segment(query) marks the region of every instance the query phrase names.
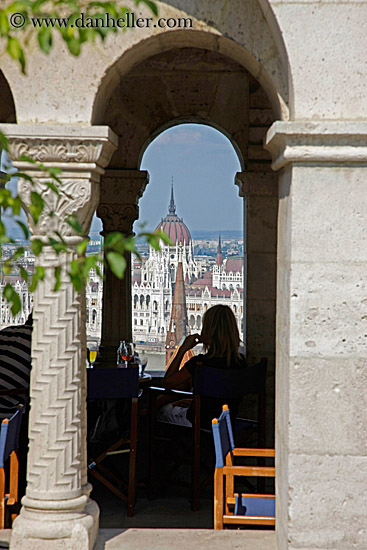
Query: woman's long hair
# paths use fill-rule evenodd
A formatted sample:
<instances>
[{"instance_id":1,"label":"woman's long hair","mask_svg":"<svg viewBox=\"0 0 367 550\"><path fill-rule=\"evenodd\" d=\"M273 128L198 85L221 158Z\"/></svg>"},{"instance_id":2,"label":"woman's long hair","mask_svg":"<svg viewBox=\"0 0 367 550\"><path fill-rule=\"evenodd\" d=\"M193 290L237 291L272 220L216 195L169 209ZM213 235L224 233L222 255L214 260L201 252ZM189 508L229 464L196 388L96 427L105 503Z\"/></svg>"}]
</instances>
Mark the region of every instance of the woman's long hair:
<instances>
[{"instance_id":1,"label":"woman's long hair","mask_svg":"<svg viewBox=\"0 0 367 550\"><path fill-rule=\"evenodd\" d=\"M216 305L207 310L203 318L203 324L201 334L204 341L204 349L207 353L207 358L215 357L225 358L228 367L234 362L240 361L239 351L240 337L235 317L231 309L225 305Z\"/></svg>"}]
</instances>

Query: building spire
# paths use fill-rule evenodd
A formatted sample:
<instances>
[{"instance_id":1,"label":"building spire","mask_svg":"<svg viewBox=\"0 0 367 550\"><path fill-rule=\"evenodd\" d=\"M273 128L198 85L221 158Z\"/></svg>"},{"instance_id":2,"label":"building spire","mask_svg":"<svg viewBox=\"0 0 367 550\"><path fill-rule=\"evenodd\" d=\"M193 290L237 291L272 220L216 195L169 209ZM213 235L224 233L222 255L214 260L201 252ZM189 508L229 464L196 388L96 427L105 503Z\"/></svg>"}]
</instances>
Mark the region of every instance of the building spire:
<instances>
[{"instance_id":1,"label":"building spire","mask_svg":"<svg viewBox=\"0 0 367 550\"><path fill-rule=\"evenodd\" d=\"M221 237L219 234L219 238L217 250L216 264L219 266L223 265L223 257L221 243Z\"/></svg>"},{"instance_id":2,"label":"building spire","mask_svg":"<svg viewBox=\"0 0 367 550\"><path fill-rule=\"evenodd\" d=\"M171 358L177 348L189 333L189 328L186 304L185 287L182 261L179 261L177 267L171 314L169 329L166 336L166 365L168 365Z\"/></svg>"},{"instance_id":3,"label":"building spire","mask_svg":"<svg viewBox=\"0 0 367 550\"><path fill-rule=\"evenodd\" d=\"M175 215L176 211L176 207L174 202L173 185L173 178L172 176L171 193L171 197L169 205L169 214L174 215Z\"/></svg>"}]
</instances>

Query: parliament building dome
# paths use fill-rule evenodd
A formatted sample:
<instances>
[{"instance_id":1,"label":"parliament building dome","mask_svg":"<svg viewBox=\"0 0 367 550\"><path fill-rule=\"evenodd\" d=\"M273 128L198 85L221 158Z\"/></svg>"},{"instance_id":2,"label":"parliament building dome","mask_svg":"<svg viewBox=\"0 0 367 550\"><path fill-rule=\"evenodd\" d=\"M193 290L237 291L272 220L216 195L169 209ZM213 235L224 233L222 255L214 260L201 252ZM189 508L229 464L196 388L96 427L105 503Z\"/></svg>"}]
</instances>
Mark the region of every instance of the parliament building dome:
<instances>
[{"instance_id":1,"label":"parliament building dome","mask_svg":"<svg viewBox=\"0 0 367 550\"><path fill-rule=\"evenodd\" d=\"M190 232L183 220L177 216L176 211L176 207L174 202L173 189L172 185L171 193L171 197L169 205L169 212L167 216L161 220L156 229L162 231L168 235L174 245L179 244L189 244L191 241L191 237Z\"/></svg>"}]
</instances>

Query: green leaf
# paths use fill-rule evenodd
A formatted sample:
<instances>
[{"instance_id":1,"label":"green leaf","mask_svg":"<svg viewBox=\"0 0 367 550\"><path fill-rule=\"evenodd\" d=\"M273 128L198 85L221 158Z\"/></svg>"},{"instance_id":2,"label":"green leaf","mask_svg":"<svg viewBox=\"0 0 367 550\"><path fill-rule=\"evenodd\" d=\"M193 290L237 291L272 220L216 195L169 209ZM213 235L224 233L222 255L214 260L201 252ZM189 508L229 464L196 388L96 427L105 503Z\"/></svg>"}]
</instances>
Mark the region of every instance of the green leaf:
<instances>
[{"instance_id":1,"label":"green leaf","mask_svg":"<svg viewBox=\"0 0 367 550\"><path fill-rule=\"evenodd\" d=\"M23 280L27 283L28 283L28 274L26 270L21 266L19 267L20 273L20 274Z\"/></svg>"},{"instance_id":2,"label":"green leaf","mask_svg":"<svg viewBox=\"0 0 367 550\"><path fill-rule=\"evenodd\" d=\"M12 258L14 262L21 258L24 254L25 250L24 247L18 247L14 254L13 253L13 258Z\"/></svg>"},{"instance_id":3,"label":"green leaf","mask_svg":"<svg viewBox=\"0 0 367 550\"><path fill-rule=\"evenodd\" d=\"M50 181L47 181L43 183L56 194L59 195L60 193L59 189L56 184Z\"/></svg>"},{"instance_id":4,"label":"green leaf","mask_svg":"<svg viewBox=\"0 0 367 550\"><path fill-rule=\"evenodd\" d=\"M31 204L28 208L32 215L35 225L37 225L40 216L43 210L44 206L44 201L42 197L38 192L32 191L30 196L31 200Z\"/></svg>"},{"instance_id":5,"label":"green leaf","mask_svg":"<svg viewBox=\"0 0 367 550\"><path fill-rule=\"evenodd\" d=\"M19 296L10 283L6 283L8 284L4 287L3 294L7 301L12 304L11 309L12 314L15 315L21 310L21 301Z\"/></svg>"},{"instance_id":6,"label":"green leaf","mask_svg":"<svg viewBox=\"0 0 367 550\"><path fill-rule=\"evenodd\" d=\"M49 54L52 48L52 32L51 28L43 27L42 28L38 33L38 42L40 46L40 48L44 53Z\"/></svg>"},{"instance_id":7,"label":"green leaf","mask_svg":"<svg viewBox=\"0 0 367 550\"><path fill-rule=\"evenodd\" d=\"M44 243L39 239L32 239L31 244L31 249L35 256L39 256L43 249L44 245Z\"/></svg>"},{"instance_id":8,"label":"green leaf","mask_svg":"<svg viewBox=\"0 0 367 550\"><path fill-rule=\"evenodd\" d=\"M159 238L157 235L149 233L146 233L145 235L148 242L155 250L160 250L160 245Z\"/></svg>"},{"instance_id":9,"label":"green leaf","mask_svg":"<svg viewBox=\"0 0 367 550\"><path fill-rule=\"evenodd\" d=\"M11 36L8 36L7 47L7 51L13 59L19 60L21 53L21 46L19 40Z\"/></svg>"},{"instance_id":10,"label":"green leaf","mask_svg":"<svg viewBox=\"0 0 367 550\"><path fill-rule=\"evenodd\" d=\"M136 240L134 236L125 237L125 236L121 234L124 239L124 245L125 249L133 253L137 252L136 249Z\"/></svg>"},{"instance_id":11,"label":"green leaf","mask_svg":"<svg viewBox=\"0 0 367 550\"><path fill-rule=\"evenodd\" d=\"M19 196L15 196L17 197L11 197L9 200L9 207L11 207L14 215L19 215L22 207L22 202Z\"/></svg>"},{"instance_id":12,"label":"green leaf","mask_svg":"<svg viewBox=\"0 0 367 550\"><path fill-rule=\"evenodd\" d=\"M106 258L109 266L112 272L117 278L122 279L124 275L126 267L126 262L125 258L122 255L115 252L109 252L106 254Z\"/></svg>"},{"instance_id":13,"label":"green leaf","mask_svg":"<svg viewBox=\"0 0 367 550\"><path fill-rule=\"evenodd\" d=\"M36 164L36 161L30 157L26 155L20 155L19 160L33 164Z\"/></svg>"},{"instance_id":14,"label":"green leaf","mask_svg":"<svg viewBox=\"0 0 367 550\"><path fill-rule=\"evenodd\" d=\"M70 265L70 271L68 272L70 280L74 288L77 292L81 291L84 285L84 281L83 277L80 272L78 260L73 260Z\"/></svg>"},{"instance_id":15,"label":"green leaf","mask_svg":"<svg viewBox=\"0 0 367 550\"><path fill-rule=\"evenodd\" d=\"M77 217L73 215L70 215L66 220L66 221L71 228L77 233L80 235L84 235L84 232L82 227Z\"/></svg>"},{"instance_id":16,"label":"green leaf","mask_svg":"<svg viewBox=\"0 0 367 550\"><path fill-rule=\"evenodd\" d=\"M66 244L63 242L61 242L51 237L49 240L49 242L51 246L55 251L58 256L61 252L68 252L68 248Z\"/></svg>"},{"instance_id":17,"label":"green leaf","mask_svg":"<svg viewBox=\"0 0 367 550\"><path fill-rule=\"evenodd\" d=\"M24 223L19 220L16 220L17 225L22 229L24 235L26 240L28 240L29 236L29 231L27 227Z\"/></svg>"},{"instance_id":18,"label":"green leaf","mask_svg":"<svg viewBox=\"0 0 367 550\"><path fill-rule=\"evenodd\" d=\"M73 35L66 43L66 44L71 54L75 56L79 56L81 48L81 44L79 39L74 36Z\"/></svg>"},{"instance_id":19,"label":"green leaf","mask_svg":"<svg viewBox=\"0 0 367 550\"><path fill-rule=\"evenodd\" d=\"M6 11L1 10L0 13L0 36L7 36L9 32L10 28L8 18L6 13L4 12Z\"/></svg>"},{"instance_id":20,"label":"green leaf","mask_svg":"<svg viewBox=\"0 0 367 550\"><path fill-rule=\"evenodd\" d=\"M110 232L106 237L104 242L104 246L105 250L115 250L115 251L120 253L124 252L125 248L126 237L120 232Z\"/></svg>"},{"instance_id":21,"label":"green leaf","mask_svg":"<svg viewBox=\"0 0 367 550\"><path fill-rule=\"evenodd\" d=\"M149 0L138 0L138 3L142 2L147 5L155 16L158 16L158 8L157 6L153 1Z\"/></svg>"},{"instance_id":22,"label":"green leaf","mask_svg":"<svg viewBox=\"0 0 367 550\"><path fill-rule=\"evenodd\" d=\"M7 138L0 130L0 148L6 151L10 150L9 149L9 143Z\"/></svg>"},{"instance_id":23,"label":"green leaf","mask_svg":"<svg viewBox=\"0 0 367 550\"><path fill-rule=\"evenodd\" d=\"M2 268L2 270L5 276L6 275L10 275L10 274L12 270L12 265L11 261L7 260L3 263Z\"/></svg>"},{"instance_id":24,"label":"green leaf","mask_svg":"<svg viewBox=\"0 0 367 550\"><path fill-rule=\"evenodd\" d=\"M59 266L54 269L55 283L53 290L55 291L55 292L59 290L61 286L61 267Z\"/></svg>"},{"instance_id":25,"label":"green leaf","mask_svg":"<svg viewBox=\"0 0 367 550\"><path fill-rule=\"evenodd\" d=\"M88 240L86 239L84 240L76 246L76 251L78 255L82 256L85 252L87 248Z\"/></svg>"},{"instance_id":26,"label":"green leaf","mask_svg":"<svg viewBox=\"0 0 367 550\"><path fill-rule=\"evenodd\" d=\"M43 267L41 266L36 266L34 273L32 277L32 281L30 285L29 286L29 290L30 292L34 292L38 285L39 281L43 280L45 275L45 271Z\"/></svg>"},{"instance_id":27,"label":"green leaf","mask_svg":"<svg viewBox=\"0 0 367 550\"><path fill-rule=\"evenodd\" d=\"M8 36L7 45L7 51L12 58L20 62L23 74L25 71L25 60L24 53L20 44L19 40L11 36Z\"/></svg>"}]
</instances>

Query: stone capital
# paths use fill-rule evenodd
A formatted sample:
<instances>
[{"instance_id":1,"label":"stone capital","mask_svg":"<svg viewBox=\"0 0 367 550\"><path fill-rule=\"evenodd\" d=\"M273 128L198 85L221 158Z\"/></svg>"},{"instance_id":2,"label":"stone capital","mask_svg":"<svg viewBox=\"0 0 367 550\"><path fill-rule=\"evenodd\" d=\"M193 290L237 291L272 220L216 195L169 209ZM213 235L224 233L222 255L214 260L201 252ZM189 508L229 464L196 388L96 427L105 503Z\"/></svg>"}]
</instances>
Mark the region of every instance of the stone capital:
<instances>
[{"instance_id":1,"label":"stone capital","mask_svg":"<svg viewBox=\"0 0 367 550\"><path fill-rule=\"evenodd\" d=\"M10 155L16 168L32 176L34 184L23 178L19 178L19 191L26 208L31 202L31 191L36 190L45 201L45 207L37 224L28 216L29 227L33 235L46 240L56 232L72 244L78 238L66 220L71 215L76 215L86 234L99 199L99 178L117 146L117 137L107 126L88 127L51 125L1 125L1 129L9 139ZM47 185L50 179L46 171L41 171L40 163L47 168L56 167L61 169L59 189L58 194ZM28 162L26 157L30 158L35 164Z\"/></svg>"},{"instance_id":2,"label":"stone capital","mask_svg":"<svg viewBox=\"0 0 367 550\"><path fill-rule=\"evenodd\" d=\"M8 137L10 148L10 156L17 168L24 170L35 170L35 166L21 159L22 155L28 157L37 163L42 163L46 166L56 166L69 171L83 172L88 169L102 173L104 167L108 165L110 159L118 144L118 138L108 126L88 126L52 125L31 125L1 124L0 129Z\"/></svg>"},{"instance_id":3,"label":"stone capital","mask_svg":"<svg viewBox=\"0 0 367 550\"><path fill-rule=\"evenodd\" d=\"M101 178L100 191L100 203L97 209L97 216L101 218L104 232L119 231L126 233L131 233L132 225L139 215L139 211L138 202L142 195L149 180L149 176L147 171L133 170L112 170L106 170Z\"/></svg>"},{"instance_id":4,"label":"stone capital","mask_svg":"<svg viewBox=\"0 0 367 550\"><path fill-rule=\"evenodd\" d=\"M278 197L278 176L271 172L266 172L262 173L256 172L247 172L237 172L235 178L235 182L239 189L239 194L241 197L258 196L263 196Z\"/></svg>"},{"instance_id":5,"label":"stone capital","mask_svg":"<svg viewBox=\"0 0 367 550\"><path fill-rule=\"evenodd\" d=\"M290 164L327 164L332 165L365 163L367 156L367 122L347 121L299 121L289 122L277 121L272 125L267 133L264 146L272 155L273 160L272 169L278 170Z\"/></svg>"}]
</instances>

